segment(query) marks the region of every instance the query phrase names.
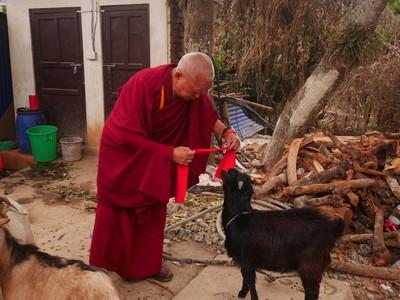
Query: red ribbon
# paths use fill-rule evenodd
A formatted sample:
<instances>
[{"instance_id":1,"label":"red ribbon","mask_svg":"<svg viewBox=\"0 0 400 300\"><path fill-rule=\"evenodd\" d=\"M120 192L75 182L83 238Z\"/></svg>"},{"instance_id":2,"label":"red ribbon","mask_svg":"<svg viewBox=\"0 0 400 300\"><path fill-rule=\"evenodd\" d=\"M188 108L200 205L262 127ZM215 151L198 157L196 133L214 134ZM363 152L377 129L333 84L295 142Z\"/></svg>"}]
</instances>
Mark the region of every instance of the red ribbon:
<instances>
[{"instance_id":1,"label":"red ribbon","mask_svg":"<svg viewBox=\"0 0 400 300\"><path fill-rule=\"evenodd\" d=\"M189 168L188 165L178 165L177 170L177 176L175 198L175 202L180 204L184 203L187 189L188 179L188 172ZM231 168L235 168L236 153L233 151L229 151L224 154L223 158L220 163L215 174L215 178L221 178L221 174L222 170L227 171ZM207 154L216 152L220 151L224 151L228 149L228 146L223 148L203 149L195 149L193 150L195 154Z\"/></svg>"}]
</instances>

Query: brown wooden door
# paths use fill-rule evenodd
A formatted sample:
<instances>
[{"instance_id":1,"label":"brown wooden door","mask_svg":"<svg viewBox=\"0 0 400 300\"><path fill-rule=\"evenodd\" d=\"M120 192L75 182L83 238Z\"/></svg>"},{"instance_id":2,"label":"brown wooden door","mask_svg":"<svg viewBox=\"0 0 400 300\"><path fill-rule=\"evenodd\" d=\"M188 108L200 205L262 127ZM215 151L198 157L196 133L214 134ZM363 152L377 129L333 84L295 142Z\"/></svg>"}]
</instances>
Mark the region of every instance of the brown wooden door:
<instances>
[{"instance_id":1,"label":"brown wooden door","mask_svg":"<svg viewBox=\"0 0 400 300\"><path fill-rule=\"evenodd\" d=\"M103 67L104 81L104 107L105 117L106 119L113 107L118 95L118 88L122 85L139 70L149 67L150 63L149 24L149 8L148 4L141 4L137 5L102 6L102 22Z\"/></svg>"},{"instance_id":2,"label":"brown wooden door","mask_svg":"<svg viewBox=\"0 0 400 300\"><path fill-rule=\"evenodd\" d=\"M76 12L81 8L57 8L53 9L31 9L30 13L31 31L35 73L36 91L40 98L41 107L45 112L49 123L58 127L59 132L59 136L78 136L85 137L86 133L86 119L84 89L84 77L83 72L81 26L80 14Z\"/></svg>"}]
</instances>

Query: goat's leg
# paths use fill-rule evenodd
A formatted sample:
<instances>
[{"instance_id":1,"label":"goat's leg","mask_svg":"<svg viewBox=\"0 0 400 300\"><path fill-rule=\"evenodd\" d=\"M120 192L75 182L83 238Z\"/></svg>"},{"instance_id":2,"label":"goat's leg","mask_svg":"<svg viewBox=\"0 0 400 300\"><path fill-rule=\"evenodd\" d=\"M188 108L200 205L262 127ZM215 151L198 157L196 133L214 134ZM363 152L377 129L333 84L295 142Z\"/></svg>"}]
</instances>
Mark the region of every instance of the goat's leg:
<instances>
[{"instance_id":1,"label":"goat's leg","mask_svg":"<svg viewBox=\"0 0 400 300\"><path fill-rule=\"evenodd\" d=\"M300 276L303 286L305 293L305 300L318 300L320 287L320 284L322 280L322 276L328 264L325 259L319 259L316 257L312 260L302 261L299 265L298 272Z\"/></svg>"},{"instance_id":2,"label":"goat's leg","mask_svg":"<svg viewBox=\"0 0 400 300\"><path fill-rule=\"evenodd\" d=\"M242 266L241 271L243 278L243 285L241 290L239 293L238 297L243 298L247 295L247 294L250 289L251 299L252 300L258 300L258 296L255 287L256 276L255 269L250 267L243 267Z\"/></svg>"},{"instance_id":3,"label":"goat's leg","mask_svg":"<svg viewBox=\"0 0 400 300\"><path fill-rule=\"evenodd\" d=\"M245 278L245 274L243 269L242 267L241 271L243 279L242 287L240 291L239 292L238 296L239 298L243 298L246 297L247 294L249 290L249 288Z\"/></svg>"}]
</instances>

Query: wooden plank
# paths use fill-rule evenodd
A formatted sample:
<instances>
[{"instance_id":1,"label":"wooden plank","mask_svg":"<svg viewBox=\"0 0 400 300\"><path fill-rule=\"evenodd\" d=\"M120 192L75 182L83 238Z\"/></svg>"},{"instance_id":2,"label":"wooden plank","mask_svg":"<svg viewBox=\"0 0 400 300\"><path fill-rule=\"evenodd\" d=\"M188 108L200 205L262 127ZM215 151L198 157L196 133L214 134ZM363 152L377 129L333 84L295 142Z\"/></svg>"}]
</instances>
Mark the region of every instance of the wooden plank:
<instances>
[{"instance_id":1,"label":"wooden plank","mask_svg":"<svg viewBox=\"0 0 400 300\"><path fill-rule=\"evenodd\" d=\"M300 147L303 141L303 138L298 138L296 139L295 139L291 142L288 154L287 172L288 182L289 186L295 184L297 181L297 158Z\"/></svg>"},{"instance_id":2,"label":"wooden plank","mask_svg":"<svg viewBox=\"0 0 400 300\"><path fill-rule=\"evenodd\" d=\"M324 171L324 168L315 158L313 161L313 164L318 173L322 173L320 172Z\"/></svg>"}]
</instances>

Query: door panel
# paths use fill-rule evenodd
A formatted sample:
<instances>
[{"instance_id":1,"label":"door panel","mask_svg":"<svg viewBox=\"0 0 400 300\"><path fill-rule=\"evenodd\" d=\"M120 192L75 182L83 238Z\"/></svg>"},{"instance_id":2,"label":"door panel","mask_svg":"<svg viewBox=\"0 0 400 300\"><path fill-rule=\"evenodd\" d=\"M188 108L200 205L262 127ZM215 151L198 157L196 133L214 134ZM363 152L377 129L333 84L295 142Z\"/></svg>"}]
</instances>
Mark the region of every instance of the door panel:
<instances>
[{"instance_id":1,"label":"door panel","mask_svg":"<svg viewBox=\"0 0 400 300\"><path fill-rule=\"evenodd\" d=\"M30 16L33 54L34 59L36 90L40 98L41 107L45 112L49 123L58 127L59 132L59 136L78 136L85 137L86 133L86 114L85 107L81 28L80 14L76 12L80 9L78 8L58 8L54 9L30 9Z\"/></svg>"},{"instance_id":2,"label":"door panel","mask_svg":"<svg viewBox=\"0 0 400 300\"><path fill-rule=\"evenodd\" d=\"M149 16L148 14L149 8L147 4L142 4L138 5L103 6L102 23L103 64L104 84L104 103L105 119L109 115L118 96L118 88L122 85L139 70L150 66L149 24Z\"/></svg>"}]
</instances>

